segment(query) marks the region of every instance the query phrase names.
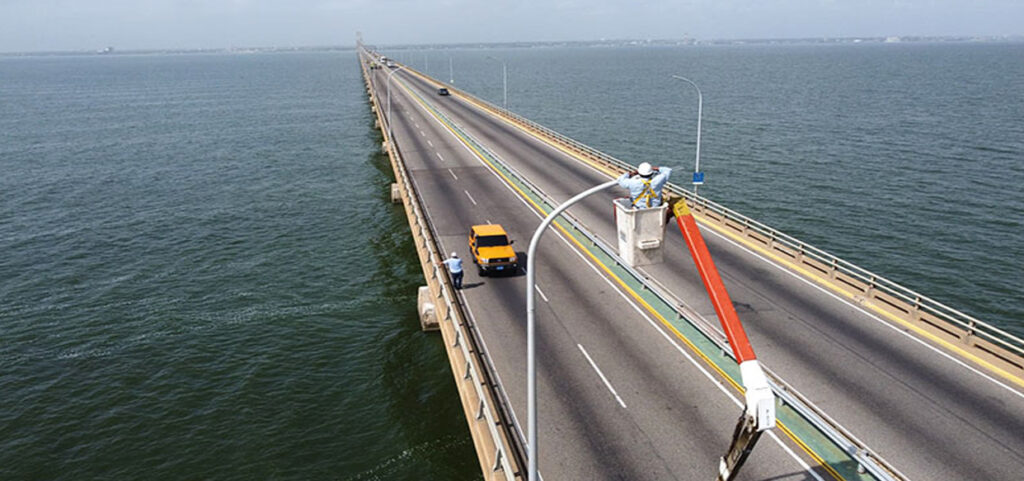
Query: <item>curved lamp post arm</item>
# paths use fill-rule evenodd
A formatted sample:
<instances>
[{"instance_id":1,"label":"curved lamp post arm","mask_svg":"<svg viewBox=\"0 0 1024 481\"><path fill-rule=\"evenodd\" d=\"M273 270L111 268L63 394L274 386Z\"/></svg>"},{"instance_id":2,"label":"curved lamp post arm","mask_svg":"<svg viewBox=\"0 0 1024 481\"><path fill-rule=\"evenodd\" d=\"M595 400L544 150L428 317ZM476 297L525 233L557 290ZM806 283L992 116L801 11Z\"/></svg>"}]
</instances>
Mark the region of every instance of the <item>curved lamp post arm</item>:
<instances>
[{"instance_id":1,"label":"curved lamp post arm","mask_svg":"<svg viewBox=\"0 0 1024 481\"><path fill-rule=\"evenodd\" d=\"M697 90L698 96L698 112L697 135L695 165L694 174L699 172L700 153L701 135L702 107L702 94L696 83L689 79L678 75L672 75L673 78L687 82ZM696 194L697 187L695 183L694 187L694 191Z\"/></svg>"},{"instance_id":2,"label":"curved lamp post arm","mask_svg":"<svg viewBox=\"0 0 1024 481\"><path fill-rule=\"evenodd\" d=\"M403 65L403 66L390 72L387 77L386 83L387 89L387 106L388 110L387 115L387 140L389 143L392 142L392 128L391 105L390 82L393 75L406 68L407 67Z\"/></svg>"},{"instance_id":3,"label":"curved lamp post arm","mask_svg":"<svg viewBox=\"0 0 1024 481\"><path fill-rule=\"evenodd\" d=\"M538 481L537 472L537 439L536 380L535 335L535 256L536 248L542 235L548 226L566 209L588 196L617 184L618 180L611 180L580 193L559 206L549 214L545 218L536 230L530 242L527 254L527 330L528 344L527 348L528 404L528 436L527 447L528 469L528 481Z\"/></svg>"}]
</instances>

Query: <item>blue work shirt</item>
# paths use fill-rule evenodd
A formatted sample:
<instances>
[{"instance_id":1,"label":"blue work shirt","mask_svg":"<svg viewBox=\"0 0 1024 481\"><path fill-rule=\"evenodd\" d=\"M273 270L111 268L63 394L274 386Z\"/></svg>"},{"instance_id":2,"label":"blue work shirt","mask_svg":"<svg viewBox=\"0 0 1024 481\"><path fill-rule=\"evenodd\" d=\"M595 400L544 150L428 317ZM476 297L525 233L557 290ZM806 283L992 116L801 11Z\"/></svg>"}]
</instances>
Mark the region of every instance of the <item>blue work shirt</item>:
<instances>
[{"instance_id":1,"label":"blue work shirt","mask_svg":"<svg viewBox=\"0 0 1024 481\"><path fill-rule=\"evenodd\" d=\"M448 258L442 262L449 268L450 273L455 274L453 273L458 273L462 272L462 259L455 257L457 258Z\"/></svg>"},{"instance_id":2,"label":"blue work shirt","mask_svg":"<svg viewBox=\"0 0 1024 481\"><path fill-rule=\"evenodd\" d=\"M654 207L660 206L662 190L668 180L671 173L672 169L668 167L660 167L658 171L651 177L650 184L655 196L650 202L649 207L642 202L636 206L637 208ZM631 203L635 202L638 196L642 194L644 190L644 178L639 176L630 178L628 172L621 175L618 179L618 186L629 190Z\"/></svg>"}]
</instances>

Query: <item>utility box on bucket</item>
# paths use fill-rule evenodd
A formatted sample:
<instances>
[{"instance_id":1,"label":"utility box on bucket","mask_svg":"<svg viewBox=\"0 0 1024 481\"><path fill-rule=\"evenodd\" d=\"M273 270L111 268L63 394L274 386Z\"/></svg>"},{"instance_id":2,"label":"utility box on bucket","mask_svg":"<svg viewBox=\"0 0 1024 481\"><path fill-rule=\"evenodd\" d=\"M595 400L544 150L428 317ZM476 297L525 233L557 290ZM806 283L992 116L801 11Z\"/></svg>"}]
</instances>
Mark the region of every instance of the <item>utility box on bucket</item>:
<instances>
[{"instance_id":1,"label":"utility box on bucket","mask_svg":"<svg viewBox=\"0 0 1024 481\"><path fill-rule=\"evenodd\" d=\"M632 267L661 263L663 259L662 247L664 238L665 224L667 218L668 204L664 203L658 207L634 209L626 197L612 201L615 205L619 254L626 264Z\"/></svg>"}]
</instances>

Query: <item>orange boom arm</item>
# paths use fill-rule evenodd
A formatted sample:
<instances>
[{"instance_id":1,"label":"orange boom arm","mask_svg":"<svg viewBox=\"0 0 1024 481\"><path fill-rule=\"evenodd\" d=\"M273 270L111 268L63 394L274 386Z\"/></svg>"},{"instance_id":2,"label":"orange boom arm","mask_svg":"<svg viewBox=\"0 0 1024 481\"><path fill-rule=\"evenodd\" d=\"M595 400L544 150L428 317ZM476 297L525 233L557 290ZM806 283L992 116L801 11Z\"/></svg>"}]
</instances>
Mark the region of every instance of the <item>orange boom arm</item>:
<instances>
[{"instance_id":1,"label":"orange boom arm","mask_svg":"<svg viewBox=\"0 0 1024 481\"><path fill-rule=\"evenodd\" d=\"M713 305L734 354L739 363L756 359L753 349L708 250L694 218L684 200L680 199L673 207L675 217Z\"/></svg>"}]
</instances>

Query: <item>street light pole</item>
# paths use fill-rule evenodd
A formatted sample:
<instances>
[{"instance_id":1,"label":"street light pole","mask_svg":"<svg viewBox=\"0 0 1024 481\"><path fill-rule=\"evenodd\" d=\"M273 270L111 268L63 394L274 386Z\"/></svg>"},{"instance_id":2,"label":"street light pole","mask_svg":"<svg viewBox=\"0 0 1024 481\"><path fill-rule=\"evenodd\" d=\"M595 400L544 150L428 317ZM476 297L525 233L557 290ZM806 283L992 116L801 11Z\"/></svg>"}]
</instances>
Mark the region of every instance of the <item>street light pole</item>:
<instances>
[{"instance_id":1,"label":"street light pole","mask_svg":"<svg viewBox=\"0 0 1024 481\"><path fill-rule=\"evenodd\" d=\"M507 63L503 60L491 56L486 57L488 58L502 63L503 69L503 107L506 112L508 111L507 104Z\"/></svg>"},{"instance_id":2,"label":"street light pole","mask_svg":"<svg viewBox=\"0 0 1024 481\"><path fill-rule=\"evenodd\" d=\"M566 209L588 196L617 184L618 180L611 180L581 193L562 204L545 217L535 232L529 245L527 256L527 330L528 344L527 348L528 404L528 437L527 444L528 474L527 481L539 481L537 474L538 449L537 432L536 379L535 332L535 270L536 248L545 229Z\"/></svg>"},{"instance_id":3,"label":"street light pole","mask_svg":"<svg viewBox=\"0 0 1024 481\"><path fill-rule=\"evenodd\" d=\"M390 82L393 75L406 68L404 64L403 66L392 71L388 74L386 82L387 90L387 105L388 111L386 119L387 119L388 136L387 140L390 144L392 141L392 128L391 105Z\"/></svg>"},{"instance_id":4,"label":"street light pole","mask_svg":"<svg viewBox=\"0 0 1024 481\"><path fill-rule=\"evenodd\" d=\"M454 84L453 65L452 55L449 55L449 60L450 80L450 84Z\"/></svg>"},{"instance_id":5,"label":"street light pole","mask_svg":"<svg viewBox=\"0 0 1024 481\"><path fill-rule=\"evenodd\" d=\"M700 171L699 169L700 153L701 131L702 109L702 94L696 83L682 76L672 75L673 78L687 82L697 90L698 96L698 113L697 136L694 177L694 193L696 196L697 190L697 186L703 183L703 179L701 175L699 178Z\"/></svg>"}]
</instances>

